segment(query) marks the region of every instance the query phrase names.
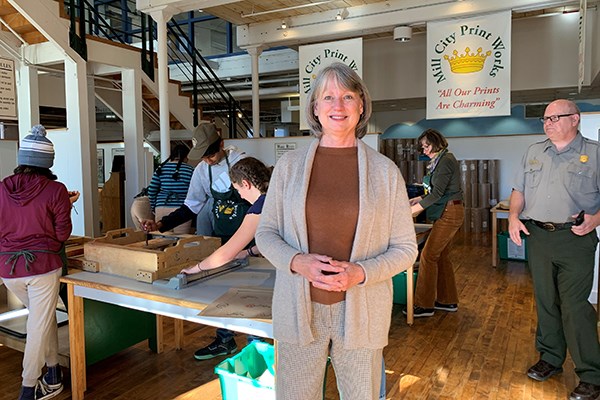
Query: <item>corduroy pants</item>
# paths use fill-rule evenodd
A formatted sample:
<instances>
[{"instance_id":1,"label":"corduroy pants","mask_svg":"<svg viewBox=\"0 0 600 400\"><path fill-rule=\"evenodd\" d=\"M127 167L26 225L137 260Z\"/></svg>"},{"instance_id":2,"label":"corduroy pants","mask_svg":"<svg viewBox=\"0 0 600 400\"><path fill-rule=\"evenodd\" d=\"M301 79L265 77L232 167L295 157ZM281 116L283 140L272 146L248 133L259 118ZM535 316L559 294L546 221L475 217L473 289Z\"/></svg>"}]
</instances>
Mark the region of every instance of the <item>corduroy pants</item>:
<instances>
[{"instance_id":1,"label":"corduroy pants","mask_svg":"<svg viewBox=\"0 0 600 400\"><path fill-rule=\"evenodd\" d=\"M452 241L456 233L462 225L464 217L464 208L462 204L453 204L449 203L439 219L435 221L420 256L418 275L415 298L415 306L425 308L434 308L435 301L445 304L458 304L458 298L453 267L449 257Z\"/></svg>"}]
</instances>

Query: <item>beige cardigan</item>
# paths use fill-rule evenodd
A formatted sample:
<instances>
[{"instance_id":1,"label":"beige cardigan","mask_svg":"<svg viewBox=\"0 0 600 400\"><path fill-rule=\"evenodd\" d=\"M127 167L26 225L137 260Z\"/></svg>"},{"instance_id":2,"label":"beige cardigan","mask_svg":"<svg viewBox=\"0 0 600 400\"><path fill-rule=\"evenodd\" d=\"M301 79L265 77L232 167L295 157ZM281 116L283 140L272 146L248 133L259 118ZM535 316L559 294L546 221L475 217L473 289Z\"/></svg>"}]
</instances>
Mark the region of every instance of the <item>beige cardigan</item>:
<instances>
[{"instance_id":1,"label":"beige cardigan","mask_svg":"<svg viewBox=\"0 0 600 400\"><path fill-rule=\"evenodd\" d=\"M359 172L359 217L350 261L360 264L364 269L366 277L365 282L348 290L346 295L345 332L344 344L346 348L383 348L387 343L390 324L393 294L392 277L408 268L416 260L417 248L414 227L404 181L397 167L392 161L370 148L361 140L357 140ZM316 138L309 146L286 154L276 163L256 235L256 242L261 252L277 269L272 308L274 338L280 341L296 344L305 345L312 341L310 287L308 280L290 270L291 260L298 253L308 253L308 245L305 206L312 165L319 142ZM332 208L340 200L332 192Z\"/></svg>"}]
</instances>

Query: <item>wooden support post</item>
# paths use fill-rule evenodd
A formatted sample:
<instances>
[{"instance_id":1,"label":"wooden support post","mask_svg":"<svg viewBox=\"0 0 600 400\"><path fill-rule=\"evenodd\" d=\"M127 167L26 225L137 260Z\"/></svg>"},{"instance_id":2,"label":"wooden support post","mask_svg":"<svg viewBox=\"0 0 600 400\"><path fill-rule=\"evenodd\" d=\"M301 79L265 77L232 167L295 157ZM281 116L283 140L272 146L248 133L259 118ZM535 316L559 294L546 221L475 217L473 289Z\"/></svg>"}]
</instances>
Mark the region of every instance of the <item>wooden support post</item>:
<instances>
[{"instance_id":1,"label":"wooden support post","mask_svg":"<svg viewBox=\"0 0 600 400\"><path fill-rule=\"evenodd\" d=\"M175 347L178 351L182 349L184 344L183 325L183 320L181 319L175 318L174 321L174 329L175 343Z\"/></svg>"},{"instance_id":2,"label":"wooden support post","mask_svg":"<svg viewBox=\"0 0 600 400\"><path fill-rule=\"evenodd\" d=\"M163 335L164 337L164 331L163 324L165 317L161 315L157 314L156 317L156 352L157 354L161 354L164 350L164 340Z\"/></svg>"},{"instance_id":3,"label":"wooden support post","mask_svg":"<svg viewBox=\"0 0 600 400\"><path fill-rule=\"evenodd\" d=\"M80 400L84 398L84 393L86 389L86 371L85 348L84 321L84 313L83 298L74 295L74 284L67 284L67 290L69 309L69 333L70 355L71 388L73 400Z\"/></svg>"},{"instance_id":4,"label":"wooden support post","mask_svg":"<svg viewBox=\"0 0 600 400\"><path fill-rule=\"evenodd\" d=\"M406 286L407 320L407 324L412 325L414 321L414 267L412 264L406 271Z\"/></svg>"}]
</instances>

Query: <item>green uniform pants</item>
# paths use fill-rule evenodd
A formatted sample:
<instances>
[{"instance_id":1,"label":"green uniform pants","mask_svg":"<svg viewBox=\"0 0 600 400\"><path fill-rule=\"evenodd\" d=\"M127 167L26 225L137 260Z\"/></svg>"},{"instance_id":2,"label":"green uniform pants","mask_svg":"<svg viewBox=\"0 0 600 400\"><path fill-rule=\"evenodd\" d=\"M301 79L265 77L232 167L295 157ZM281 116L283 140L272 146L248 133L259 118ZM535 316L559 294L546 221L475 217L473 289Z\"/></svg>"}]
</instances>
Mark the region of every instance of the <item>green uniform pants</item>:
<instances>
[{"instance_id":1,"label":"green uniform pants","mask_svg":"<svg viewBox=\"0 0 600 400\"><path fill-rule=\"evenodd\" d=\"M592 288L596 247L599 241L595 231L585 236L578 236L572 233L570 229L549 232L529 222L525 224L531 235L527 239L529 246L529 265L532 275L536 302L538 322L536 337L536 348L540 353L541 359L557 367L564 364L567 348L575 364L575 372L582 381L600 386L600 345L598 337L596 312L588 300Z\"/></svg>"}]
</instances>

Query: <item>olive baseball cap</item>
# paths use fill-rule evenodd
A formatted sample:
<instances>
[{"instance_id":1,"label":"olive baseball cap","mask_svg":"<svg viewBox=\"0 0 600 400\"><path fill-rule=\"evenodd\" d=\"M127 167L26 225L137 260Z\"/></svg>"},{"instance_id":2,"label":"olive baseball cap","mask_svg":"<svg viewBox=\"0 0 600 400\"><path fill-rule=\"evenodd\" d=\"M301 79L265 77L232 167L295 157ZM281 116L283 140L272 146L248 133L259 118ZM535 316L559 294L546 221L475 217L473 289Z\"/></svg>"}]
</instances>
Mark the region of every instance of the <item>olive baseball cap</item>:
<instances>
[{"instance_id":1,"label":"olive baseball cap","mask_svg":"<svg viewBox=\"0 0 600 400\"><path fill-rule=\"evenodd\" d=\"M197 160L215 153L213 145L218 142L220 143L221 138L217 132L216 126L212 123L204 122L206 123L200 123L195 129L193 133L192 140L193 146L188 155L189 159Z\"/></svg>"}]
</instances>

